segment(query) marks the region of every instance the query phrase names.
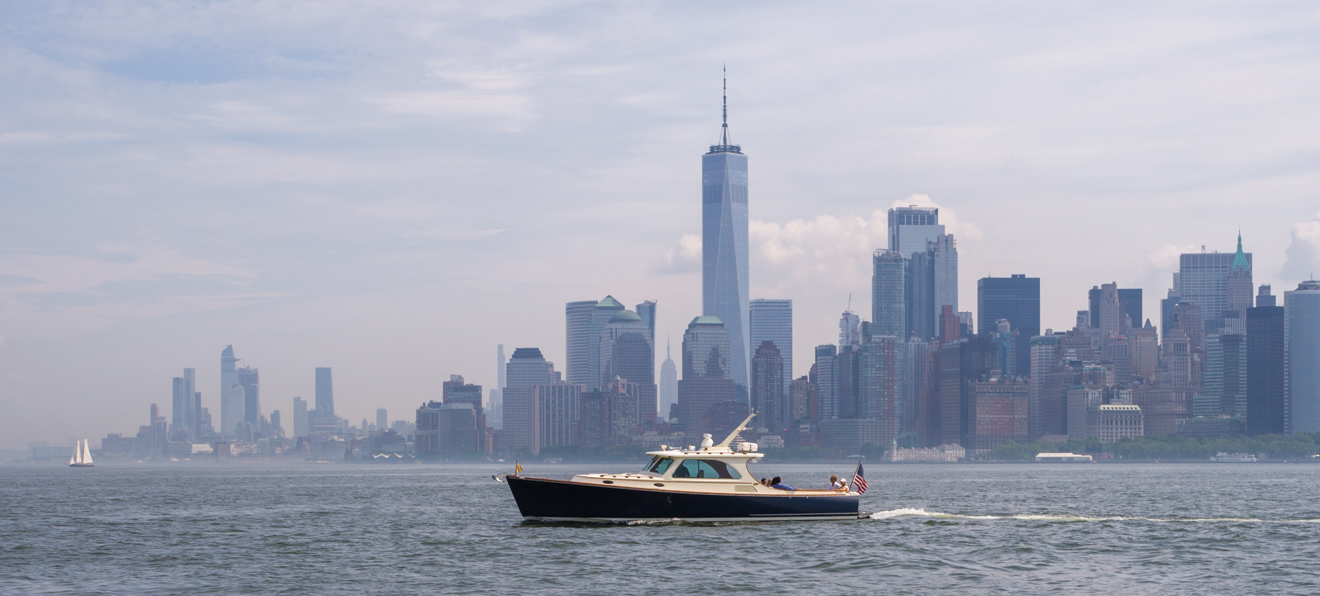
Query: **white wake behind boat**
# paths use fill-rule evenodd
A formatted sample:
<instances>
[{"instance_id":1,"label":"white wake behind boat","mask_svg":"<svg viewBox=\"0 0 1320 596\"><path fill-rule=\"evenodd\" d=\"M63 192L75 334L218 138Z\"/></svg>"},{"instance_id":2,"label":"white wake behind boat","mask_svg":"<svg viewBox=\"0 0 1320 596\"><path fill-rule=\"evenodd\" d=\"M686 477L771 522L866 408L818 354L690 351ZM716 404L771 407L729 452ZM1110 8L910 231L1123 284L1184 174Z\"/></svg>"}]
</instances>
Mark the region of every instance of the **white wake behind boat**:
<instances>
[{"instance_id":1,"label":"white wake behind boat","mask_svg":"<svg viewBox=\"0 0 1320 596\"><path fill-rule=\"evenodd\" d=\"M68 464L69 467L95 467L90 452L88 439L77 440L74 451Z\"/></svg>"}]
</instances>

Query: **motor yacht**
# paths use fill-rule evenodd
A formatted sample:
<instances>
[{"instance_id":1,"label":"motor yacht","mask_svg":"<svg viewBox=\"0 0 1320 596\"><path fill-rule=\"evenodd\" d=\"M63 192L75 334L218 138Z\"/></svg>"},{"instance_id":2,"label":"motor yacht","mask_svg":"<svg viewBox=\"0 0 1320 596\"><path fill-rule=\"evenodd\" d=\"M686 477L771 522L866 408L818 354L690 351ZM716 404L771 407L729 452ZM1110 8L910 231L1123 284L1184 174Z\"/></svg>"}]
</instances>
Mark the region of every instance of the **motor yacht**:
<instances>
[{"instance_id":1,"label":"motor yacht","mask_svg":"<svg viewBox=\"0 0 1320 596\"><path fill-rule=\"evenodd\" d=\"M722 521L815 520L854 519L858 517L860 494L848 488L835 490L813 489L785 490L761 485L748 470L748 463L763 457L755 443L743 442L733 445L734 440L751 420L751 415L721 443L715 445L707 433L700 447L677 448L662 445L660 450L647 452L651 459L640 472L614 474L604 473L578 474L567 480L530 477L517 473L505 477L521 513L528 520L614 522L645 520Z\"/></svg>"}]
</instances>

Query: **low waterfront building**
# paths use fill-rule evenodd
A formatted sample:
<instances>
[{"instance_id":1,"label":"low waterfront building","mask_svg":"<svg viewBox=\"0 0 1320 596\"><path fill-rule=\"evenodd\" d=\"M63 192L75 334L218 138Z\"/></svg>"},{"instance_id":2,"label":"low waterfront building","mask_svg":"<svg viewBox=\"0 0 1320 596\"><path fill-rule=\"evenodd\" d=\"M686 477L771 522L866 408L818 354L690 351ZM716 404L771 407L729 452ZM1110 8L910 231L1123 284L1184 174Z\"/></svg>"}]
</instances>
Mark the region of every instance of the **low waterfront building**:
<instances>
[{"instance_id":1,"label":"low waterfront building","mask_svg":"<svg viewBox=\"0 0 1320 596\"><path fill-rule=\"evenodd\" d=\"M1039 463L1089 463L1094 460L1091 455L1082 455L1071 453L1057 453L1043 452L1036 455L1035 461Z\"/></svg>"},{"instance_id":2,"label":"low waterfront building","mask_svg":"<svg viewBox=\"0 0 1320 596\"><path fill-rule=\"evenodd\" d=\"M1233 417L1216 417L1214 418L1187 418L1178 420L1175 435L1182 437L1224 437L1241 435L1245 433L1246 428L1244 419Z\"/></svg>"},{"instance_id":3,"label":"low waterfront building","mask_svg":"<svg viewBox=\"0 0 1320 596\"><path fill-rule=\"evenodd\" d=\"M890 447L888 461L896 463L954 463L964 460L966 456L966 449L959 445L946 443L933 448L904 448Z\"/></svg>"}]
</instances>

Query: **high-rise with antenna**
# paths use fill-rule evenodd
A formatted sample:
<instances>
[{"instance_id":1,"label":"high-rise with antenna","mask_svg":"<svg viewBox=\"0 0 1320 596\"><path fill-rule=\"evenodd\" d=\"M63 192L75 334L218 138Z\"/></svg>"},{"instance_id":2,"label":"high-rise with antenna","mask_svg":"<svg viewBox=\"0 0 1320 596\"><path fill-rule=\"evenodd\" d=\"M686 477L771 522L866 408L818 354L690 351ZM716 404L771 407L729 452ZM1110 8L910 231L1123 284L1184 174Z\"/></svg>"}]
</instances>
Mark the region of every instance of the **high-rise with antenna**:
<instances>
[{"instance_id":1,"label":"high-rise with antenna","mask_svg":"<svg viewBox=\"0 0 1320 596\"><path fill-rule=\"evenodd\" d=\"M750 372L749 364L750 338L748 256L748 180L747 159L738 145L732 144L729 137L727 101L727 75L723 87L722 124L719 144L711 146L702 159L703 265L703 315L718 317L724 325L730 340L729 368L731 378L738 384L748 387Z\"/></svg>"}]
</instances>

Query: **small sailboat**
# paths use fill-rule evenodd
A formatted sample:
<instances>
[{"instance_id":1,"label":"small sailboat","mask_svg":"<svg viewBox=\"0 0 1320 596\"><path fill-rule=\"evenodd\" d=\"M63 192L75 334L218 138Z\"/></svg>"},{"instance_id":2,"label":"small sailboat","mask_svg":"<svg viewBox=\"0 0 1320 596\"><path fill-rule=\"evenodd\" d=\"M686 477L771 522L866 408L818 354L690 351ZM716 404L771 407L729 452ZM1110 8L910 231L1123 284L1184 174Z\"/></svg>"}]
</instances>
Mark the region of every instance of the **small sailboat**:
<instances>
[{"instance_id":1,"label":"small sailboat","mask_svg":"<svg viewBox=\"0 0 1320 596\"><path fill-rule=\"evenodd\" d=\"M90 453L89 442L86 438L77 442L73 453L69 462L69 467L95 467Z\"/></svg>"}]
</instances>

